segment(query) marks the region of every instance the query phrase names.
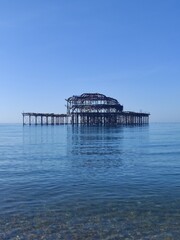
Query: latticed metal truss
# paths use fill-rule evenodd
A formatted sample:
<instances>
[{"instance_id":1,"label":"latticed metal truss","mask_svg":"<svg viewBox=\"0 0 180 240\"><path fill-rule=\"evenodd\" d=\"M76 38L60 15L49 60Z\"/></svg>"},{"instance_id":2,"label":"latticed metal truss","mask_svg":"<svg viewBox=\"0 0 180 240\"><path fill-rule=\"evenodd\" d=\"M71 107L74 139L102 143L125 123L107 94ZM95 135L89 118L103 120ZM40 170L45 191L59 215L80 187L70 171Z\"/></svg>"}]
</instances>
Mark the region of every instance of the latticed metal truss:
<instances>
[{"instance_id":1,"label":"latticed metal truss","mask_svg":"<svg viewBox=\"0 0 180 240\"><path fill-rule=\"evenodd\" d=\"M79 96L74 96L70 97L66 100L67 102L67 112L68 114L79 113L116 113L121 112L123 111L123 107L116 99L109 97L106 96L102 94L96 93L85 93Z\"/></svg>"}]
</instances>

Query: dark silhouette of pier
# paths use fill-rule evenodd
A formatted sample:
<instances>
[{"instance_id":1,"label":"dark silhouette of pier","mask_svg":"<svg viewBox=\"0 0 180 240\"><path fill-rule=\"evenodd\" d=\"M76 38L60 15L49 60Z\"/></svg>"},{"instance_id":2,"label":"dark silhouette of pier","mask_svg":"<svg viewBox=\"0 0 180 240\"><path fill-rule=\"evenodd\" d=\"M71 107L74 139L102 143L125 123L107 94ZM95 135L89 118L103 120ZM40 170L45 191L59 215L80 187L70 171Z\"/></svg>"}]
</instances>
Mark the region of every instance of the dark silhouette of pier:
<instances>
[{"instance_id":1,"label":"dark silhouette of pier","mask_svg":"<svg viewBox=\"0 0 180 240\"><path fill-rule=\"evenodd\" d=\"M73 96L67 99L66 98L67 104L67 114L44 113L24 112L22 113L23 117L23 125L27 124L31 125L33 124L38 125L55 125L70 124L75 125L73 124L79 125L77 124L86 125L143 125L149 123L149 113L136 112L130 111L123 111L123 106L116 99L97 93L85 93L79 96Z\"/></svg>"}]
</instances>

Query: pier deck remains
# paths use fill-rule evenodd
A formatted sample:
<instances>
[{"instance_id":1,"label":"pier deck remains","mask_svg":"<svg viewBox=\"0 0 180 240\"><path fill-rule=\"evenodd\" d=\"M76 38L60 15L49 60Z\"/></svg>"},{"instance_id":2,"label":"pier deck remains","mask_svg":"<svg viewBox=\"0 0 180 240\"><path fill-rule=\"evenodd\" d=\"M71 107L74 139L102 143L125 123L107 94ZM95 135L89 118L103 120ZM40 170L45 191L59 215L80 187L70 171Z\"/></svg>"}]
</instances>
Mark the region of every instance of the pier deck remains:
<instances>
[{"instance_id":1,"label":"pier deck remains","mask_svg":"<svg viewBox=\"0 0 180 240\"><path fill-rule=\"evenodd\" d=\"M57 125L66 124L79 125L77 124L86 125L141 125L149 123L149 113L136 112L130 111L123 111L123 106L116 99L97 93L85 93L79 96L73 96L67 99L66 98L67 104L67 114L42 113L36 113L30 112L22 113L23 117L23 125L27 124L32 125L32 124L39 125L37 124L44 125Z\"/></svg>"},{"instance_id":2,"label":"pier deck remains","mask_svg":"<svg viewBox=\"0 0 180 240\"><path fill-rule=\"evenodd\" d=\"M63 114L45 113L40 113L28 112L26 113L22 113L23 117L23 125L27 124L32 125L32 124L39 125L55 125L68 124L68 116L67 114Z\"/></svg>"}]
</instances>

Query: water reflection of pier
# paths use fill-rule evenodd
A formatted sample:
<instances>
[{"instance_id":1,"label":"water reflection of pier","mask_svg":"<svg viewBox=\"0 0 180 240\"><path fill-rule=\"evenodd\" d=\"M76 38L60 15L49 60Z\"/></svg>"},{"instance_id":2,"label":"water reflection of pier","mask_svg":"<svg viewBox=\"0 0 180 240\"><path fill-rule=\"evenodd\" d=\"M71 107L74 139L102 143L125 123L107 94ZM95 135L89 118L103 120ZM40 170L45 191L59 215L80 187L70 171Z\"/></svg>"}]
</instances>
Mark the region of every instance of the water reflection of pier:
<instances>
[{"instance_id":1,"label":"water reflection of pier","mask_svg":"<svg viewBox=\"0 0 180 240\"><path fill-rule=\"evenodd\" d=\"M119 150L119 146L121 145L123 137L123 127L106 127L102 128L98 126L90 126L92 127L84 126L72 126L72 128L69 128L69 133L68 135L72 138L68 138L68 143L69 148L71 148L69 152L74 156L77 155L86 155L89 157L95 155L93 156L100 155L107 156L112 154L112 152L120 153ZM116 141L116 144L112 143Z\"/></svg>"}]
</instances>

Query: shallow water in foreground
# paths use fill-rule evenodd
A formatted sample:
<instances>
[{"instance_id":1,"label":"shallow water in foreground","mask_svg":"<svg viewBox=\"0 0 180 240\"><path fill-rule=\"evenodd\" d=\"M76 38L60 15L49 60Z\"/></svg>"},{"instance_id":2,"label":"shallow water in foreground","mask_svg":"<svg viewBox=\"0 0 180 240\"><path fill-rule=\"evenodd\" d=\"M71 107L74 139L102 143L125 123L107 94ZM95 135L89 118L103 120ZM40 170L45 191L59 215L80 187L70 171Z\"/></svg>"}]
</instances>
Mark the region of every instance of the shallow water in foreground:
<instances>
[{"instance_id":1,"label":"shallow water in foreground","mask_svg":"<svg viewBox=\"0 0 180 240\"><path fill-rule=\"evenodd\" d=\"M100 239L179 239L180 233L180 124L167 124L151 124L147 126L121 127L102 127L42 126L0 125L0 239Z\"/></svg>"}]
</instances>

